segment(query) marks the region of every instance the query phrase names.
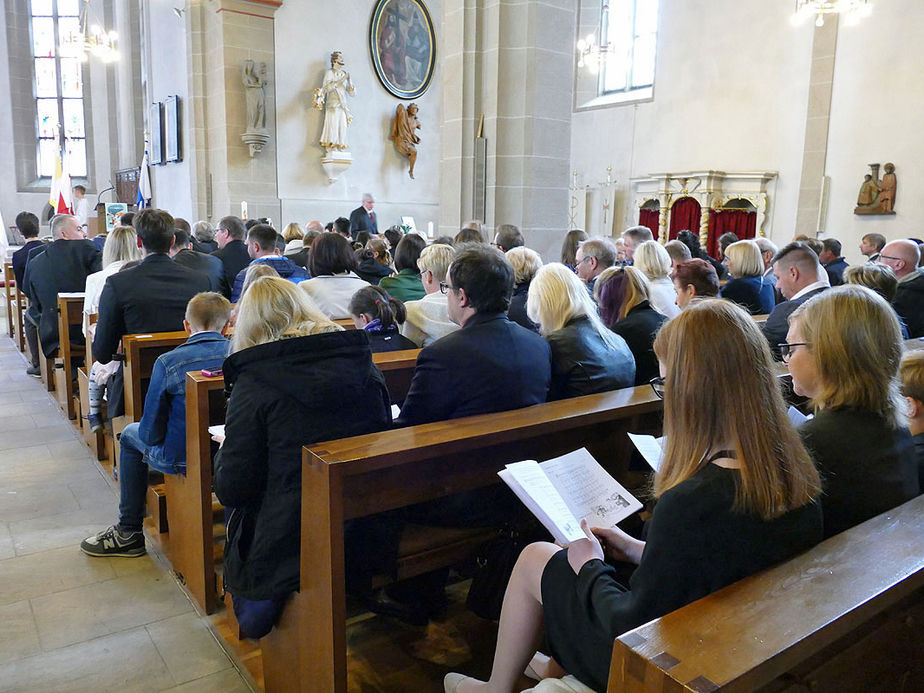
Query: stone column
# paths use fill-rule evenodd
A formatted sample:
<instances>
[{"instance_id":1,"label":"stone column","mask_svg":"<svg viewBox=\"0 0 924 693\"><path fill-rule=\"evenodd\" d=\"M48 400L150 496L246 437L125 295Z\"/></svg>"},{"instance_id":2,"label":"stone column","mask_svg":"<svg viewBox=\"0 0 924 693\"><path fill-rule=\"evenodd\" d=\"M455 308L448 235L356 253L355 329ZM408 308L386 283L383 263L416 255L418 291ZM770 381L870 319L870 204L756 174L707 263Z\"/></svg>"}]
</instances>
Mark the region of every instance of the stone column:
<instances>
[{"instance_id":1,"label":"stone column","mask_svg":"<svg viewBox=\"0 0 924 693\"><path fill-rule=\"evenodd\" d=\"M193 146L187 150L193 166L192 179L195 183L194 204L200 218L209 218L213 223L227 214L240 215L242 201L248 202L248 217L268 217L279 225L281 208L277 190L275 106L275 65L273 15L282 4L282 0L208 0L208 2L192 2L187 12L187 32L190 61L189 88L189 111L194 119ZM261 153L252 159L240 136L246 129L245 93L242 81L242 65L247 58L267 65L266 108L266 126L272 137Z\"/></svg>"},{"instance_id":2,"label":"stone column","mask_svg":"<svg viewBox=\"0 0 924 693\"><path fill-rule=\"evenodd\" d=\"M814 237L819 230L818 219L822 204L822 181L825 174L828 137L838 25L838 15L829 15L823 26L814 28L814 36L804 145L803 162L794 235L805 234Z\"/></svg>"},{"instance_id":3,"label":"stone column","mask_svg":"<svg viewBox=\"0 0 924 693\"><path fill-rule=\"evenodd\" d=\"M498 224L511 223L521 227L529 245L549 260L557 258L559 246L568 221L571 110L573 101L575 3L571 0L549 0L543 4L526 0L446 0L443 9L441 68L443 76L443 110L441 170L440 233L455 233L461 223L472 216L475 172L474 139L480 118L484 114L484 135L487 139L485 224L490 235Z\"/></svg>"}]
</instances>

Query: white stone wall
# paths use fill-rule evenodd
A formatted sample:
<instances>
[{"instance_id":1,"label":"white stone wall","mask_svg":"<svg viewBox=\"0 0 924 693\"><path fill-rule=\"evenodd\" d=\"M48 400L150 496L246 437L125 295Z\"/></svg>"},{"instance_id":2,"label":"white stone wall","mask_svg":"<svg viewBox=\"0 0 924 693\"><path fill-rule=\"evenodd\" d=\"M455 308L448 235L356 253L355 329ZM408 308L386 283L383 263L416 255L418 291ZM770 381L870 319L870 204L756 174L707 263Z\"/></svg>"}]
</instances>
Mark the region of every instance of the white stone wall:
<instances>
[{"instance_id":1,"label":"white stone wall","mask_svg":"<svg viewBox=\"0 0 924 693\"><path fill-rule=\"evenodd\" d=\"M358 206L364 191L375 195L379 230L400 222L401 216L413 216L419 230L426 234L428 221L438 227L439 209L441 101L440 97L441 1L429 0L426 4L433 19L437 38L437 69L428 91L416 101L422 126L414 181L409 179L407 160L396 152L388 137L397 104L404 102L389 94L377 80L369 52L368 35L374 0L342 0L338 2L285 2L275 15L276 79L276 118L278 138L281 143L277 156L278 185L282 206L282 222L318 219L324 222L346 215ZM317 143L323 124L323 112L312 108L312 91L321 85L331 51L341 50L357 93L349 104L355 118L348 131L354 164L334 183L329 185L319 163L325 151Z\"/></svg>"}]
</instances>

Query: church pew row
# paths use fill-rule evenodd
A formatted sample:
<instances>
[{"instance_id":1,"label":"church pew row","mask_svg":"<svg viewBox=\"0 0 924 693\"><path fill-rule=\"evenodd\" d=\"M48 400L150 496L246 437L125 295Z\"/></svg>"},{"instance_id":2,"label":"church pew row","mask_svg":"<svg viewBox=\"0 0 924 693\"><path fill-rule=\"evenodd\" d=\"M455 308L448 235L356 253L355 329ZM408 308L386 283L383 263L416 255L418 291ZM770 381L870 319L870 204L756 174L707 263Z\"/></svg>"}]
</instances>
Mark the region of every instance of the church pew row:
<instances>
[{"instance_id":1,"label":"church pew row","mask_svg":"<svg viewBox=\"0 0 924 693\"><path fill-rule=\"evenodd\" d=\"M15 276L11 262L4 262L3 267L4 295L7 317L7 329L9 337L15 341L16 339L16 327L15 323L16 307L15 295L16 291Z\"/></svg>"},{"instance_id":2,"label":"church pew row","mask_svg":"<svg viewBox=\"0 0 924 693\"><path fill-rule=\"evenodd\" d=\"M924 614L924 495L828 540L794 559L745 579L623 635L615 640L608 689L611 693L638 693L659 691L903 691L924 690L924 640L920 636L920 624Z\"/></svg>"},{"instance_id":3,"label":"church pew row","mask_svg":"<svg viewBox=\"0 0 924 693\"><path fill-rule=\"evenodd\" d=\"M167 525L170 529L170 554L174 569L184 580L189 591L206 613L213 613L219 604L212 546L214 541L213 526L211 444L207 429L210 425L223 424L225 419L224 377L208 378L197 371L186 374L187 471L185 475L165 475L167 505ZM397 403L403 401L411 381L419 349L373 354L373 361L383 373L392 402Z\"/></svg>"},{"instance_id":4,"label":"church pew row","mask_svg":"<svg viewBox=\"0 0 924 693\"><path fill-rule=\"evenodd\" d=\"M57 401L70 420L75 420L75 424L79 427L80 423L77 419L79 402L74 389L74 381L71 375L75 370L77 361L84 361L86 351L82 345L74 345L69 338L71 326L82 326L83 320L84 292L58 293L57 300L59 347L58 355L55 361L55 391Z\"/></svg>"},{"instance_id":5,"label":"church pew row","mask_svg":"<svg viewBox=\"0 0 924 693\"><path fill-rule=\"evenodd\" d=\"M523 409L469 417L321 443L304 449L302 490L301 587L288 606L280 627L261 641L266 691L291 690L292 657L298 657L302 691L347 691L344 550L344 522L498 483L497 473L505 464L525 459L548 459L580 447L586 447L613 476L624 479L630 455L625 431L643 428L643 416L659 416L663 404L648 385L542 404ZM405 576L426 572L441 565L430 563L405 572ZM444 566L462 557L442 556ZM415 565L414 555L401 559Z\"/></svg>"}]
</instances>

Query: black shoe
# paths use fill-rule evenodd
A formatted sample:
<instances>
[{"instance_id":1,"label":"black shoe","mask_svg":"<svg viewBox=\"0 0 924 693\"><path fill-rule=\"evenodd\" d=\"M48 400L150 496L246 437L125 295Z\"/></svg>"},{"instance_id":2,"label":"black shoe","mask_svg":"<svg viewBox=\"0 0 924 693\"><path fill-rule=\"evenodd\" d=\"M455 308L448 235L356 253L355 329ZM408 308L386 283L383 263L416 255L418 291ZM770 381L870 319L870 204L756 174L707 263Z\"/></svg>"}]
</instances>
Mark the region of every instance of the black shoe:
<instances>
[{"instance_id":1,"label":"black shoe","mask_svg":"<svg viewBox=\"0 0 924 693\"><path fill-rule=\"evenodd\" d=\"M85 554L95 557L139 557L146 554L144 537L142 532L133 532L123 535L116 527L112 526L101 532L82 541L80 547Z\"/></svg>"},{"instance_id":2,"label":"black shoe","mask_svg":"<svg viewBox=\"0 0 924 693\"><path fill-rule=\"evenodd\" d=\"M429 619L426 613L418 604L396 600L387 594L384 589L380 589L367 599L366 606L371 612L379 615L391 617L413 626L419 627L427 625Z\"/></svg>"},{"instance_id":3,"label":"black shoe","mask_svg":"<svg viewBox=\"0 0 924 693\"><path fill-rule=\"evenodd\" d=\"M38 378L41 378L41 371L40 366L31 366L27 368L26 373L31 376Z\"/></svg>"}]
</instances>

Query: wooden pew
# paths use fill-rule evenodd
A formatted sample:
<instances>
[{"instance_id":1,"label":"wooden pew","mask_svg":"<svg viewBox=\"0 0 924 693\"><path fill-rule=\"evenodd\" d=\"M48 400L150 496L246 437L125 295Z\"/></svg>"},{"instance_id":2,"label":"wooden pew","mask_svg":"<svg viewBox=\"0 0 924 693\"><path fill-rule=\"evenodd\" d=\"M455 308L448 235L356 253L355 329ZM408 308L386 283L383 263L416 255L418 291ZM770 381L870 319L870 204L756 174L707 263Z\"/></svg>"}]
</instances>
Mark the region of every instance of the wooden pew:
<instances>
[{"instance_id":1,"label":"wooden pew","mask_svg":"<svg viewBox=\"0 0 924 693\"><path fill-rule=\"evenodd\" d=\"M26 352L26 345L24 327L24 314L28 306L28 300L22 291L20 286L16 285L14 295L15 303L15 325L17 336L18 349L22 352Z\"/></svg>"},{"instance_id":2,"label":"wooden pew","mask_svg":"<svg viewBox=\"0 0 924 693\"><path fill-rule=\"evenodd\" d=\"M640 417L662 411L662 402L647 385L539 405L523 409L463 418L306 446L303 459L300 591L288 608L297 610L292 630L296 631L301 691L347 691L344 552L343 526L346 521L498 483L497 472L507 463L528 459L546 460L584 445L615 477L623 476L629 457L627 431L640 429ZM267 669L291 659L292 641L274 633L262 642L267 693L271 693L270 682L280 680Z\"/></svg>"},{"instance_id":3,"label":"wooden pew","mask_svg":"<svg viewBox=\"0 0 924 693\"><path fill-rule=\"evenodd\" d=\"M59 293L57 306L58 318L59 350L58 354L62 362L59 367L56 362L56 397L59 404L66 413L69 419L73 420L77 418L77 407L75 401L74 380L70 377L73 370L72 361L78 359L85 358L85 347L73 345L70 340L70 327L74 325L81 326L83 322L83 307L85 294L81 292L73 293Z\"/></svg>"},{"instance_id":4,"label":"wooden pew","mask_svg":"<svg viewBox=\"0 0 924 693\"><path fill-rule=\"evenodd\" d=\"M11 262L5 262L3 266L4 292L7 317L7 324L8 334L11 339L16 339L15 320L16 307L15 302L16 285L15 284L15 276Z\"/></svg>"},{"instance_id":5,"label":"wooden pew","mask_svg":"<svg viewBox=\"0 0 924 693\"><path fill-rule=\"evenodd\" d=\"M748 578L618 637L614 644L608 687L609 693L638 693L654 691L924 691L924 645L920 624L924 615L924 495L828 540L792 560Z\"/></svg>"},{"instance_id":6,"label":"wooden pew","mask_svg":"<svg viewBox=\"0 0 924 693\"><path fill-rule=\"evenodd\" d=\"M122 340L124 365L123 370L123 392L125 415L132 421L140 421L144 399L156 359L162 354L170 351L184 342L189 337L184 331L147 334L125 335Z\"/></svg>"},{"instance_id":7,"label":"wooden pew","mask_svg":"<svg viewBox=\"0 0 924 693\"><path fill-rule=\"evenodd\" d=\"M212 487L212 473L210 439L207 429L209 425L223 424L225 419L224 377L208 378L197 372L191 372L186 375L187 470L185 475L165 475L168 525L170 529L170 555L174 569L186 583L187 588L206 613L213 613L219 605L215 574ZM383 372L392 402L402 402L410 383L419 350L411 350L373 354L373 361Z\"/></svg>"}]
</instances>

